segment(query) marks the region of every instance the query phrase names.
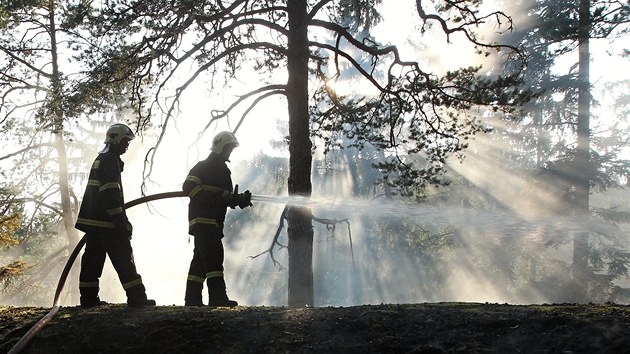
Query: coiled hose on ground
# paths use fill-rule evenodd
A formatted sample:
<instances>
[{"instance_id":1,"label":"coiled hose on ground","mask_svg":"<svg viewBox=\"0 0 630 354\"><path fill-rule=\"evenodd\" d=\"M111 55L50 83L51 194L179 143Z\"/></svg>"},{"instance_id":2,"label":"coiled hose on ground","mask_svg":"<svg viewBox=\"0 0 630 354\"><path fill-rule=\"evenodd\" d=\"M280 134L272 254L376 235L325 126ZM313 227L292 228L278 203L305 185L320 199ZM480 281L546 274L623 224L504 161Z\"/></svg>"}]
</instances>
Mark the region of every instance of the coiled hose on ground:
<instances>
[{"instance_id":1,"label":"coiled hose on ground","mask_svg":"<svg viewBox=\"0 0 630 354\"><path fill-rule=\"evenodd\" d=\"M85 244L85 234L77 244L70 255L62 272L55 292L52 309L30 329L12 348L7 354L13 354L18 353L25 348L32 338L52 320L59 311L61 307L59 304L60 296L71 268L79 253ZM143 197L133 200L125 204L123 208L127 209L140 204L156 200L170 198L188 196L182 191L155 194Z\"/></svg>"}]
</instances>

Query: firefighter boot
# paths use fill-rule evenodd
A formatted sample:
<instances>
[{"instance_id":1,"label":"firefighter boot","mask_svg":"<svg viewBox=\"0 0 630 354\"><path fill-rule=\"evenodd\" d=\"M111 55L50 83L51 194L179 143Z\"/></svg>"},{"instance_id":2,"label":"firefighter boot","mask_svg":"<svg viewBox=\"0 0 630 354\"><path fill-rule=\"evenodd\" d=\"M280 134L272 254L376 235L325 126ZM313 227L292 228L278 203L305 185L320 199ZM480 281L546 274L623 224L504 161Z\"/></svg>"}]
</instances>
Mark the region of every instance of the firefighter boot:
<instances>
[{"instance_id":1,"label":"firefighter boot","mask_svg":"<svg viewBox=\"0 0 630 354\"><path fill-rule=\"evenodd\" d=\"M98 295L99 287L80 287L80 307L93 307L101 305L105 305L108 304L104 301L101 301Z\"/></svg>"},{"instance_id":2,"label":"firefighter boot","mask_svg":"<svg viewBox=\"0 0 630 354\"><path fill-rule=\"evenodd\" d=\"M209 306L222 307L232 307L239 306L237 302L229 299L226 293L226 285L223 277L219 276L219 277L208 278L207 281L209 296Z\"/></svg>"},{"instance_id":3,"label":"firefighter boot","mask_svg":"<svg viewBox=\"0 0 630 354\"><path fill-rule=\"evenodd\" d=\"M203 283L196 281L188 280L186 284L185 301L185 306L204 306L202 299Z\"/></svg>"},{"instance_id":4,"label":"firefighter boot","mask_svg":"<svg viewBox=\"0 0 630 354\"><path fill-rule=\"evenodd\" d=\"M155 300L147 299L146 292L144 286L140 284L127 289L126 290L127 298L127 302L128 306L133 307L155 306L156 304Z\"/></svg>"}]
</instances>

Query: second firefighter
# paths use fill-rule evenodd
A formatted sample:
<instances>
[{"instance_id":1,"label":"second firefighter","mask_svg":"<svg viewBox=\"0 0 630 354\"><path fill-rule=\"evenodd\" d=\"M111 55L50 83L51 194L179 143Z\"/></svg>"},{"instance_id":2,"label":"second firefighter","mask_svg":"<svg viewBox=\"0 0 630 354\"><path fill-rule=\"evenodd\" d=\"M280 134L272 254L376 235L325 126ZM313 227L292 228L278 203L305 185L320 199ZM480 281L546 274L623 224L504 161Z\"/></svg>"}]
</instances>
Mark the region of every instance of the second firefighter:
<instances>
[{"instance_id":1,"label":"second firefighter","mask_svg":"<svg viewBox=\"0 0 630 354\"><path fill-rule=\"evenodd\" d=\"M189 172L183 185L183 189L190 199L188 212L189 226L189 234L194 236L194 249L186 283L185 306L203 306L202 295L204 282L208 284L209 306L225 306L230 307L237 306L238 302L228 299L224 277L224 250L222 242L224 222L228 207L234 208L238 206L242 209L251 205L251 192L238 193L232 185L231 172L226 163L229 159L232 152L239 144L234 134L227 131L217 133L212 141L211 152L208 158L197 163Z\"/></svg>"}]
</instances>

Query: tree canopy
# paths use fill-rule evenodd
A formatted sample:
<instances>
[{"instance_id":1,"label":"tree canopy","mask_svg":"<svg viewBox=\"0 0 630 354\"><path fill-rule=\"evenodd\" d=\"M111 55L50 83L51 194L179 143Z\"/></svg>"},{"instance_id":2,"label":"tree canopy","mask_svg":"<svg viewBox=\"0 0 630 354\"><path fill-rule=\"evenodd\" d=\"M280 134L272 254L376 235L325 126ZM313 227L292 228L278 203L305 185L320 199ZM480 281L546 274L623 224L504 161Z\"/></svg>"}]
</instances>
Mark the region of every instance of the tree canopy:
<instances>
[{"instance_id":1,"label":"tree canopy","mask_svg":"<svg viewBox=\"0 0 630 354\"><path fill-rule=\"evenodd\" d=\"M211 89L218 90L229 80L246 80L251 71L269 73L257 86L241 94L230 104L206 118L209 125L215 121L233 115L239 105L244 107L234 130L238 129L243 120L257 105L273 96L289 96L287 79L299 70L310 74L299 79L309 81L310 102L308 114L310 135L322 137L324 150L335 147L340 140L334 137L342 134L348 137L349 145L361 147L369 144L388 151L386 160L379 166L387 174L406 185L432 182L446 156L461 151L468 136L484 130L484 123L479 119L484 109L511 111L529 98L529 94L519 89L520 78L518 70L486 76L479 65L441 74L432 73L432 64L417 58L404 58L395 45L380 42L369 31L382 20L377 10L381 1L297 1L303 7L297 11L284 1L184 1L175 3L164 1L125 0L109 2L91 17L93 36L102 39L102 50L89 53L92 63L91 84L118 82L131 79L134 90L130 94L141 113L138 123L143 126L156 119L156 110L163 114L160 124L164 133L178 108L178 101L192 83L209 74ZM474 28L492 20L503 31L510 30L511 18L500 10L482 15L479 1L440 1L433 7L421 0L415 3L420 36L438 26L449 38L462 34L481 52L498 52L509 60L520 60L516 48L496 43L493 39L485 39L474 32ZM372 94L342 96L334 90L334 83L350 74L373 86ZM297 49L292 47L291 36L298 30L295 26L303 26L305 32L297 43L304 46L305 61L295 70L288 59ZM145 82L157 82L152 97L147 99ZM178 84L173 92L166 93L169 85Z\"/></svg>"}]
</instances>

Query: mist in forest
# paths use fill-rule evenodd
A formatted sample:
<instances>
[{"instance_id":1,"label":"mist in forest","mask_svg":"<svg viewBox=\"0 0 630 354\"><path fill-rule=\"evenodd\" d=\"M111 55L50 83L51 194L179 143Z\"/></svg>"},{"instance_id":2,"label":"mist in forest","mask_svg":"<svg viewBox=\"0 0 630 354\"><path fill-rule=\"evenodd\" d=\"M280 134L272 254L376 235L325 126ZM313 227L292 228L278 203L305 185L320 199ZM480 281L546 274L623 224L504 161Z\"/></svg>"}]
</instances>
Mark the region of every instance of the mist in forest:
<instances>
[{"instance_id":1,"label":"mist in forest","mask_svg":"<svg viewBox=\"0 0 630 354\"><path fill-rule=\"evenodd\" d=\"M442 197L429 202L414 202L389 199L365 188L376 175L368 173L361 176L365 185L357 187L357 181L350 171L352 155L340 154L327 160L328 169L319 169L322 160L315 159L313 173L313 197L309 199L286 196L286 160L259 155L230 162L233 180L241 190L250 189L254 196L252 208L229 210L225 230L225 273L229 296L243 305L286 306L288 268L286 221L275 246L272 240L280 224L280 217L285 204L310 207L315 218L340 221L334 229L314 220L314 262L315 306L348 306L365 304L455 301L493 302L518 304L569 301L570 294L540 292L549 284L542 281L568 275L566 267L572 260L571 238L573 232L586 229L596 232L619 232L610 225L591 221L581 222L555 216L552 210L558 206L546 189L527 181L514 170L502 167L498 152L505 148L478 138L471 151L485 151L490 155L472 154L462 162L454 161L450 166L467 179L467 187L443 187L434 192ZM182 305L187 272L193 249L193 239L187 233L187 199L180 198L157 201L127 210L134 228L133 244L138 271L143 277L149 295L161 305ZM152 191L156 193L179 189L190 167L209 150L202 147L188 159L181 158L189 152L163 157L162 165L168 172L156 171ZM142 165L141 147L137 146L123 157L126 163L123 179L127 202L139 196L138 178ZM125 302L124 292L108 260L101 284L101 297L108 302Z\"/></svg>"},{"instance_id":2,"label":"mist in forest","mask_svg":"<svg viewBox=\"0 0 630 354\"><path fill-rule=\"evenodd\" d=\"M455 301L493 302L518 304L571 301L570 270L572 259L572 238L575 232L586 230L596 233L619 234L628 248L628 230L593 220L571 220L556 213L567 205L554 194L552 179L543 176L540 180L527 178L525 172L514 167L504 157L513 147L490 135L480 135L475 138L462 161L454 158L448 164L453 180L450 185L428 190L434 196L425 201L411 201L396 197L389 199L376 183L378 172L369 168L370 160L359 164L361 153L347 149L325 155L315 154L313 164L313 195L311 199L287 197L288 164L286 151L262 148L267 132L253 124L244 126L237 134L241 145L234 152L230 165L233 181L241 191L249 189L255 197L252 208L229 210L225 231L225 273L229 296L243 305L286 306L288 268L286 221L275 246L273 238L281 222L280 217L286 204L311 207L316 218L345 221L335 224L334 230L314 220L314 248L313 263L316 306L348 306L365 304ZM193 238L187 234L187 199L176 198L136 206L126 212L135 229L132 241L136 264L146 286L148 296L161 305L182 305L188 268L193 249ZM125 163L123 181L126 202L141 197L142 182L148 194L180 190L189 168L209 154L212 134L224 128L211 129L201 136L197 133L202 128L191 125L167 136L157 154L153 172L147 180L142 179L146 151L152 145L151 136L136 139L122 158ZM101 298L106 301L124 303L127 299L108 259L101 282ZM1 300L6 304L48 306L51 302L62 264L48 274L51 287L38 290L44 294L36 300L5 296ZM70 273L61 304L71 306L79 303L69 292L78 285L78 273ZM612 192L600 197L611 207L627 208L627 195ZM51 240L50 250L59 249L63 243L61 239ZM76 194L82 195L84 186L74 186ZM267 127L286 127L282 121ZM84 156L87 166L95 156ZM80 257L73 266L78 271Z\"/></svg>"},{"instance_id":3,"label":"mist in forest","mask_svg":"<svg viewBox=\"0 0 630 354\"><path fill-rule=\"evenodd\" d=\"M317 149L313 163L313 197L309 199L287 197L288 152L276 148L287 132L278 130L286 111L275 102L255 109L237 133L240 143L229 164L233 181L241 191L248 189L257 197L252 208L229 210L225 230L225 274L229 297L246 306L286 306L288 265L286 220L275 245L273 239L282 221L280 217L286 204L311 207L316 218L336 222L333 227L314 220L313 264L316 306L347 306L367 304L455 301L495 302L518 304L573 301L571 289L572 240L575 233L586 230L594 234L615 235L628 250L628 230L621 226L594 220L577 220L566 217L561 211L569 207L566 200L559 198L553 178L544 175L533 178L511 164L505 157L515 146L495 136L477 135L461 161L454 158L448 162L449 186L429 188L427 200L405 200L396 196L391 197L377 184L378 172L368 168L370 160L359 163L361 154L353 150L334 151L325 157ZM208 90L196 82L181 101L182 111L157 151L151 176L143 180L146 153L156 139L149 135L137 138L122 158L125 162L123 181L126 202L141 197L142 183L148 194L180 190L189 168L209 154L211 137L216 131L233 129L234 121L214 126L203 134L210 110L230 103L229 93L207 100ZM187 273L193 250L193 238L188 235L187 200L180 197L136 206L127 212L134 229L132 244L138 271L142 276L149 296L160 305L183 305ZM407 46L401 50L419 51L433 69L447 70L461 66L459 45L443 46L433 43L431 48ZM43 294L36 299L8 295L0 297L2 304L49 306L63 264L54 264L47 275L49 287L36 290ZM101 297L104 301L125 303L125 294L108 259L101 283ZM628 211L628 193L617 191L600 195L597 204ZM67 279L62 305L77 305L79 301L70 294L78 285L78 272ZM413 32L399 20L386 38L406 43L399 33ZM605 65L593 65L592 77L598 80L609 74ZM63 246L65 239L61 236L50 240L49 249L53 252ZM6 259L19 257L20 248L5 252ZM86 185L73 185L74 192L80 197ZM87 167L95 156L82 156ZM617 283L628 288L628 279L622 278ZM350 83L345 89L363 89ZM77 272L80 258L73 265ZM234 93L243 87L234 86Z\"/></svg>"},{"instance_id":4,"label":"mist in forest","mask_svg":"<svg viewBox=\"0 0 630 354\"><path fill-rule=\"evenodd\" d=\"M230 164L233 182L242 190L249 189L254 195L253 208L229 210L225 230L225 273L229 296L243 305L286 306L288 266L286 220L275 245L272 240L280 225L280 217L286 204L311 208L314 216L314 248L313 263L316 306L348 306L365 304L458 301L493 302L518 304L571 301L570 286L559 286L569 281L573 233L580 231L624 235L626 247L628 231L603 222L567 219L555 213L565 203L557 199L549 188L552 180L531 181L501 157L509 149L488 136L477 136L463 162L453 158L448 165L462 180L430 190L434 197L423 201L388 198L376 184L378 173L359 164L356 151L343 150L326 156L316 155L313 164L313 195L310 199L290 197L285 193L288 164L286 157L251 152L252 141L244 130L238 139L242 142ZM136 206L126 211L135 230L132 241L138 271L142 276L149 296L160 305L182 305L188 268L193 249L193 238L187 234L187 198L174 198ZM164 145L148 185L148 194L179 190L190 168L209 153L212 131L193 145L189 136L182 135ZM122 158L126 162L123 177L126 202L140 197L146 145L138 138ZM101 298L106 301L124 303L127 299L108 259L101 283ZM46 294L38 300L3 297L3 303L46 306L52 301L54 287L39 289ZM62 298L62 305L77 305L70 293L78 284L78 273L70 274ZM609 205L625 207L622 197L614 193L609 196ZM61 269L60 265L47 275L55 286ZM51 250L60 248L62 240L51 240ZM334 229L316 220L336 221ZM73 265L78 272L80 257Z\"/></svg>"}]
</instances>

